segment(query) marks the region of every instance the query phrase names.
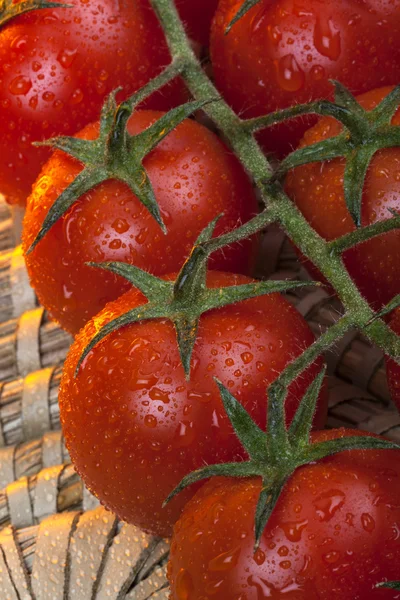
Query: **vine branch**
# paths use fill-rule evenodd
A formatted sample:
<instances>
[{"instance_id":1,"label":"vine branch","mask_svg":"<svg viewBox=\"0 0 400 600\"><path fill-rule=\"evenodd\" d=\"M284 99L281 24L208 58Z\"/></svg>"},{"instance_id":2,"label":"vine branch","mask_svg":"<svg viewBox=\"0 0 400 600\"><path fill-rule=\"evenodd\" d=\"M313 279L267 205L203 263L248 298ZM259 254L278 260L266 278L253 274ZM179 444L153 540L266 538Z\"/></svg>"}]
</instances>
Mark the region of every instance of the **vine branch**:
<instances>
[{"instance_id":1,"label":"vine branch","mask_svg":"<svg viewBox=\"0 0 400 600\"><path fill-rule=\"evenodd\" d=\"M262 213L247 224L228 234L210 242L208 248L210 253L225 244L244 238L273 221L278 222L301 252L312 261L333 287L343 304L347 315L345 323L350 322L364 331L368 338L396 360L400 362L400 339L375 313L361 294L348 273L341 258L340 252L355 241L348 238L338 243L337 251L332 252L332 246L317 234L283 190L279 183L273 181L274 171L254 137L253 132L270 119L269 124L280 117L276 115L266 117L264 122L258 120L242 121L222 98L220 101L205 106L204 110L217 126L254 181L259 191L266 208ZM179 58L184 64L182 75L193 97L199 101L211 100L219 95L216 89L205 73L193 52L174 4L169 0L150 0L165 33L171 56L175 59ZM329 113L334 117L339 110L342 123L345 119L346 107L339 107L328 102L313 103L311 111ZM313 353L325 349L336 342L343 333L342 325L333 328L332 333L314 346ZM365 234L357 234L356 244L363 240L363 236L378 235L369 229ZM298 108L298 114L305 114L305 106ZM382 226L383 229L394 226L394 221L389 225ZM288 381L290 377L283 373L283 380ZM341 93L340 86L336 86L337 95ZM299 368L288 367L295 372Z\"/></svg>"}]
</instances>

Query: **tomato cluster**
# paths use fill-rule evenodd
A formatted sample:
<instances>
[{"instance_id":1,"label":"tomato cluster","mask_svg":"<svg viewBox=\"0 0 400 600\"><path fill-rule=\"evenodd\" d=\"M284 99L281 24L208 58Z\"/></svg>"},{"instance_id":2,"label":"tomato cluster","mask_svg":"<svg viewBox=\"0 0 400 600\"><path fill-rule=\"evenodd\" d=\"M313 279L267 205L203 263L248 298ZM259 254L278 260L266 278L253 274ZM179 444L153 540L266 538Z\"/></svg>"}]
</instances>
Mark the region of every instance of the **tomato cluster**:
<instances>
[{"instance_id":1,"label":"tomato cluster","mask_svg":"<svg viewBox=\"0 0 400 600\"><path fill-rule=\"evenodd\" d=\"M26 204L23 244L28 274L42 304L61 326L76 336L64 366L59 398L62 425L70 456L88 488L121 518L159 536L173 536L169 569L171 600L261 600L267 598L363 600L400 597L396 591L376 588L378 582L400 579L400 469L396 450L350 451L293 469L255 551L254 519L262 486L260 477L213 479L186 489L163 508L164 500L187 474L210 464L245 463L251 454L238 442L236 426L227 415L218 385L224 385L257 430L265 431L271 416L271 385L315 340L305 319L278 292L204 309L193 321L201 297L218 289L221 297L235 286L249 286L260 239L255 235L220 249L202 262L195 261L195 249L204 251L204 231L215 220L212 240L250 221L259 211L252 181L225 141L194 117L184 119L166 135L161 131L142 161L137 191L119 174L136 159L132 154L112 156L116 126L125 116L118 108L104 136L105 108L114 89L119 104L159 74L171 60L166 40L150 1L73 0L70 8L37 8L9 19L0 31L0 190L10 203ZM176 7L197 52L210 59L216 86L228 104L244 119L312 100L332 98L330 78L339 79L358 95L358 103L369 112L386 98L400 78L400 3L386 0L259 0L226 32L244 0L176 0ZM358 229L345 198L345 157L301 165L288 173L283 188L310 225L325 241L334 241ZM391 231L345 251L342 262L372 308L381 308L400 292L400 232ZM379 149L369 165L362 196L361 225L366 226L389 219L399 210L400 154L396 147ZM280 157L299 144L300 150L342 134L343 126L332 118L303 117L258 133L264 149ZM189 98L183 79L175 78L132 111L121 134L127 140L142 140L169 116L164 112ZM104 141L105 178L74 198L37 243L43 228L60 203L94 165L76 150ZM281 413L288 429L324 363L315 356L289 386ZM327 410L327 381L323 381L311 425L323 429ZM361 433L337 430L312 433L312 443L339 441ZM31 144L54 136L72 136L62 151ZM395 401L399 395L400 366L389 360L388 373ZM151 212L141 193L149 185L166 232ZM205 278L197 296L190 293L192 271ZM170 312L165 312L164 282L171 283ZM292 457L275 455L276 472ZM184 358L192 335L193 347L187 371ZM309 271L326 281L308 258ZM400 125L399 111L395 112L391 125ZM400 334L398 313L391 326ZM187 324L183 339L177 322ZM117 262L125 266L117 275Z\"/></svg>"}]
</instances>

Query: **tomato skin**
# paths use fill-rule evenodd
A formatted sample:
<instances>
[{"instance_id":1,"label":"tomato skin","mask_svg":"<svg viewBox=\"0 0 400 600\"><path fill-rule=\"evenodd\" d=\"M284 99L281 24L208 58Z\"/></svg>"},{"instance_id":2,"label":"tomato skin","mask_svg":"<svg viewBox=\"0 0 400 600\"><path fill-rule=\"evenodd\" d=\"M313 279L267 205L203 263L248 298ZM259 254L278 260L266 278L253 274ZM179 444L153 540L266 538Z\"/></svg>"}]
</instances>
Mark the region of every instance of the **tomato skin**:
<instances>
[{"instance_id":1,"label":"tomato skin","mask_svg":"<svg viewBox=\"0 0 400 600\"><path fill-rule=\"evenodd\" d=\"M187 120L162 141L152 153L145 158L144 164L153 186L168 233L164 235L155 220L124 183L113 180L107 181L79 199L26 259L27 268L33 285L41 302L64 328L74 334L108 302L130 289L130 285L120 277L87 266L86 262L121 261L131 263L158 275L179 270L188 256L197 237L213 218L224 213L216 228L216 236L248 220L258 212L257 202L250 182L239 163L212 132L192 120ZM29 199L24 224L23 244L26 251L34 240L49 209L59 195L82 169L80 162L57 151L44 167ZM210 263L212 268L248 273L252 265L257 237L215 254ZM153 111L138 111L130 118L129 131L133 134L144 130L163 114ZM93 139L97 136L98 125L90 125L79 136Z\"/></svg>"},{"instance_id":2,"label":"tomato skin","mask_svg":"<svg viewBox=\"0 0 400 600\"><path fill-rule=\"evenodd\" d=\"M331 79L339 80L356 95L382 85L397 84L400 78L400 4L387 0L273 0L263 0L253 8L225 36L225 29L242 4L242 0L221 0L213 24L211 38L211 55L216 83L225 98L237 113L246 118L257 117L279 109L320 98L332 97ZM306 129L315 120L304 117L262 132L260 139L268 150L284 155L296 146Z\"/></svg>"},{"instance_id":3,"label":"tomato skin","mask_svg":"<svg viewBox=\"0 0 400 600\"><path fill-rule=\"evenodd\" d=\"M10 203L24 205L41 167L52 151L47 148L35 148L31 143L59 135L72 135L99 117L101 107L106 96L117 87L123 86L123 93L118 96L119 101L133 93L161 71L171 60L161 28L147 0L117 3L111 0L104 0L99 8L93 0L72 0L73 9L43 9L24 14L11 21L0 30L0 190ZM185 99L183 86L178 82L153 96L148 107L165 110Z\"/></svg>"},{"instance_id":4,"label":"tomato skin","mask_svg":"<svg viewBox=\"0 0 400 600\"><path fill-rule=\"evenodd\" d=\"M399 530L400 465L397 451L347 452L298 469L288 483L281 496L261 539L260 547L254 556L254 514L261 486L261 479L216 478L208 481L186 506L180 519L174 527L169 567L169 578L171 585L171 600L212 598L216 600L258 600L266 598L300 600L366 600L399 598L399 591L373 589L381 581L398 579L400 572L400 553ZM366 433L347 430L333 430L314 434L315 439L323 440Z\"/></svg>"},{"instance_id":5,"label":"tomato skin","mask_svg":"<svg viewBox=\"0 0 400 600\"><path fill-rule=\"evenodd\" d=\"M208 46L209 42L211 25L212 20L218 5L218 0L177 0L176 3L180 16L187 28L188 33L191 38L204 46Z\"/></svg>"},{"instance_id":6,"label":"tomato skin","mask_svg":"<svg viewBox=\"0 0 400 600\"><path fill-rule=\"evenodd\" d=\"M178 352L175 330L171 322L165 320L149 321L127 326L104 339L88 356L75 379L73 374L82 351L103 324L145 301L139 292L132 290L110 304L79 333L66 360L59 396L61 420L66 441L73 462L86 483L108 507L123 519L158 535L168 536L185 503L194 492L193 488L184 492L162 510L162 502L185 475L205 464L243 459L245 455L226 416L214 378L219 378L247 409L258 424L265 428L266 410L266 388L292 359L313 342L314 337L306 322L284 298L276 294L258 298L204 314L201 318L197 340L193 354L190 382L186 381ZM292 418L299 400L323 364L318 360L290 389L286 405L288 419ZM251 281L243 276L210 271L207 284L211 287L235 285ZM326 412L326 394L324 389L321 396L315 425L324 423Z\"/></svg>"},{"instance_id":7,"label":"tomato skin","mask_svg":"<svg viewBox=\"0 0 400 600\"><path fill-rule=\"evenodd\" d=\"M286 190L307 220L322 237L329 241L333 240L355 230L355 225L345 203L343 186L344 168L344 159L336 159L322 163L313 163L296 168L286 177ZM393 231L376 237L343 253L345 265L363 295L377 309L390 301L400 290L400 231ZM400 148L389 148L378 151L372 159L365 181L361 217L362 227L393 217L388 209L400 210ZM324 118L306 133L299 147L304 147L338 134L341 130L339 123L330 118ZM363 107L369 110L375 107L389 92L392 88L379 88L357 98ZM400 109L392 121L394 125L400 125ZM311 264L312 275L322 277Z\"/></svg>"}]
</instances>

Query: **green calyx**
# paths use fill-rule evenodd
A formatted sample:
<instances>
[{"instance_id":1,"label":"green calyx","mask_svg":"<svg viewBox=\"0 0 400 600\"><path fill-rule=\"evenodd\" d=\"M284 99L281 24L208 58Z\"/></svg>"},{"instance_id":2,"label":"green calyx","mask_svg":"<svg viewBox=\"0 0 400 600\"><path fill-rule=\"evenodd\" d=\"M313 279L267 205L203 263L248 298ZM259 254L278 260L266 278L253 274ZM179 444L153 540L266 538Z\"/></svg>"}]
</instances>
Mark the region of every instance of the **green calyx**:
<instances>
[{"instance_id":1,"label":"green calyx","mask_svg":"<svg viewBox=\"0 0 400 600\"><path fill-rule=\"evenodd\" d=\"M182 67L178 61L170 66L159 76L127 100L118 105L116 101L116 95L121 89L114 90L108 97L103 106L100 119L100 129L98 138L94 140L87 140L74 137L60 137L37 143L37 145L48 146L65 152L83 164L84 168L70 185L64 190L51 207L38 234L29 249L27 254L31 252L52 227L81 196L99 184L110 179L114 179L125 182L158 223L165 234L166 230L152 186L143 163L144 158L173 130L183 121L194 112L210 102L199 101L189 102L171 110L142 132L133 136L128 133L127 128L128 122L136 106L150 94L179 73Z\"/></svg>"},{"instance_id":2,"label":"green calyx","mask_svg":"<svg viewBox=\"0 0 400 600\"><path fill-rule=\"evenodd\" d=\"M31 11L43 9L60 8L72 8L74 5L58 3L46 0L25 0L21 2L15 2L12 0L0 0L0 28L18 16Z\"/></svg>"},{"instance_id":3,"label":"green calyx","mask_svg":"<svg viewBox=\"0 0 400 600\"><path fill-rule=\"evenodd\" d=\"M395 581L391 582L383 582L376 585L377 588L384 588L396 590L400 590L400 581Z\"/></svg>"},{"instance_id":4,"label":"green calyx","mask_svg":"<svg viewBox=\"0 0 400 600\"><path fill-rule=\"evenodd\" d=\"M393 89L374 110L367 111L360 105L347 89L338 82L334 81L335 95L335 104L327 101L320 101L307 105L296 107L282 111L285 119L308 113L316 113L321 115L333 117L343 125L343 130L339 135L297 150L290 154L280 165L275 174L275 179L279 179L292 169L299 166L314 162L320 162L340 157L345 158L344 193L347 207L357 227L361 227L361 208L363 188L367 170L374 155L379 149L400 146L400 127L391 124L392 119L398 107L400 99L400 86ZM255 130L267 125L276 123L281 121L279 113L275 113L274 117L267 122L264 118L251 120L248 126Z\"/></svg>"},{"instance_id":5,"label":"green calyx","mask_svg":"<svg viewBox=\"0 0 400 600\"><path fill-rule=\"evenodd\" d=\"M262 534L288 480L299 467L303 466L344 451L355 450L400 449L398 445L382 439L365 436L352 436L314 443L310 443L310 435L317 401L326 369L324 368L309 387L300 404L291 424L287 427L285 423L285 401L288 390L277 381L268 388L268 417L266 433L257 426L243 407L218 380L216 380L226 412L237 436L249 457L249 461L210 465L202 468L186 476L167 498L164 505L183 490L194 483L216 476L235 477L260 477L262 481L262 489L258 500L255 517L255 550L258 548Z\"/></svg>"},{"instance_id":6,"label":"green calyx","mask_svg":"<svg viewBox=\"0 0 400 600\"><path fill-rule=\"evenodd\" d=\"M310 284L309 282L289 281L263 281L235 286L218 288L208 288L206 284L207 262L210 252L206 250L206 244L212 237L218 216L205 229L198 238L190 256L179 273L175 282L165 281L134 266L119 262L105 263L88 263L94 267L104 269L123 277L142 292L148 298L148 303L135 308L112 320L99 331L85 349L77 365L76 374L88 353L106 336L124 326L145 320L168 318L175 326L178 346L186 377L190 377L191 357L196 340L200 317L205 312L269 293L280 292Z\"/></svg>"},{"instance_id":7,"label":"green calyx","mask_svg":"<svg viewBox=\"0 0 400 600\"><path fill-rule=\"evenodd\" d=\"M225 35L227 35L235 24L252 8L262 0L244 0L244 1L241 7L229 24L227 28L226 27Z\"/></svg>"}]
</instances>

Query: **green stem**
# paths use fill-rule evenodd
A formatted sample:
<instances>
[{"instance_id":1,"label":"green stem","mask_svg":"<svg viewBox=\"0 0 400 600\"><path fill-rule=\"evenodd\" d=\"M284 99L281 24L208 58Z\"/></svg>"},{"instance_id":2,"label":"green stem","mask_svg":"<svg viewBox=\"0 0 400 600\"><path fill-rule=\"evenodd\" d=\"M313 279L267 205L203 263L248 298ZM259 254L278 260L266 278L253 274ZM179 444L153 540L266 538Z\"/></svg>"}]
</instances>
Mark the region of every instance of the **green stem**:
<instances>
[{"instance_id":1,"label":"green stem","mask_svg":"<svg viewBox=\"0 0 400 600\"><path fill-rule=\"evenodd\" d=\"M354 231L331 242L328 245L331 251L339 254L359 244L367 241L377 236L394 230L400 228L400 216L394 217L384 221L380 221L371 225L359 228Z\"/></svg>"},{"instance_id":2,"label":"green stem","mask_svg":"<svg viewBox=\"0 0 400 600\"><path fill-rule=\"evenodd\" d=\"M274 219L269 212L268 209L265 209L249 221L236 229L204 243L204 247L209 254L232 243L243 240L259 232L274 221Z\"/></svg>"},{"instance_id":3,"label":"green stem","mask_svg":"<svg viewBox=\"0 0 400 600\"><path fill-rule=\"evenodd\" d=\"M360 293L344 266L341 257L332 252L328 243L320 237L278 185L271 185L273 170L256 141L252 133L226 103L222 100L208 105L204 109L212 120L216 123L249 174L254 180L268 211L255 223L264 228L266 222L278 221L304 255L311 260L335 289L347 312L351 315L350 319L353 324L362 328L374 318L375 313ZM192 50L173 2L169 0L150 0L160 20L172 56L181 58L185 64L183 76L190 91L196 100L207 100L216 97L219 93L203 71ZM386 352L390 351L394 358L400 360L400 338L379 319L373 322L365 331L368 337ZM333 345L342 335L341 327L335 327L330 335L323 338ZM222 241L235 241L235 231ZM212 241L214 250L222 242ZM239 228L238 236L243 236L245 229Z\"/></svg>"},{"instance_id":4,"label":"green stem","mask_svg":"<svg viewBox=\"0 0 400 600\"><path fill-rule=\"evenodd\" d=\"M354 326L354 321L350 313L348 313L333 325L310 346L304 350L302 354L287 366L275 383L280 385L285 388L293 381L311 364L323 353L331 347Z\"/></svg>"},{"instance_id":5,"label":"green stem","mask_svg":"<svg viewBox=\"0 0 400 600\"><path fill-rule=\"evenodd\" d=\"M240 123L242 128L251 132L255 132L303 115L313 115L330 116L343 121L346 117L346 110L327 100L320 100L313 103L301 104L295 105L263 116L245 120Z\"/></svg>"}]
</instances>

